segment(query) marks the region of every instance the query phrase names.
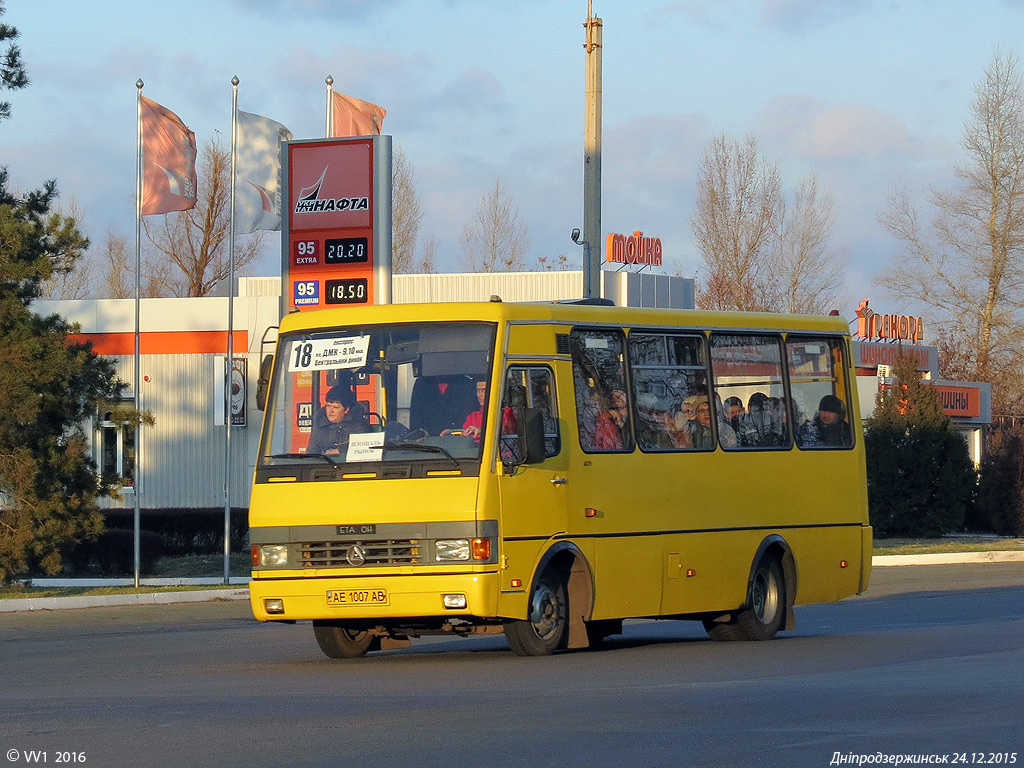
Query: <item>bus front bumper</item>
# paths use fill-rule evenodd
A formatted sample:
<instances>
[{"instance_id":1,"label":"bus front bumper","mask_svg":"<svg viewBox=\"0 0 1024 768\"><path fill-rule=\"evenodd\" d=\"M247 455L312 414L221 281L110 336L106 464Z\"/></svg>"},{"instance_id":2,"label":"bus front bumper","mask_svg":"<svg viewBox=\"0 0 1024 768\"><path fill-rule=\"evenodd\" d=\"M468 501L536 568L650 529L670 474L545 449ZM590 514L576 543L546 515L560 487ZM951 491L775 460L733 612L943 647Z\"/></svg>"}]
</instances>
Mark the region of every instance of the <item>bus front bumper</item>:
<instances>
[{"instance_id":1,"label":"bus front bumper","mask_svg":"<svg viewBox=\"0 0 1024 768\"><path fill-rule=\"evenodd\" d=\"M249 586L251 607L255 618L261 621L330 620L361 622L378 620L386 624L388 619L404 619L448 617L453 619L467 617L492 618L496 615L497 573L435 574L345 577L331 576L276 578L255 574Z\"/></svg>"}]
</instances>

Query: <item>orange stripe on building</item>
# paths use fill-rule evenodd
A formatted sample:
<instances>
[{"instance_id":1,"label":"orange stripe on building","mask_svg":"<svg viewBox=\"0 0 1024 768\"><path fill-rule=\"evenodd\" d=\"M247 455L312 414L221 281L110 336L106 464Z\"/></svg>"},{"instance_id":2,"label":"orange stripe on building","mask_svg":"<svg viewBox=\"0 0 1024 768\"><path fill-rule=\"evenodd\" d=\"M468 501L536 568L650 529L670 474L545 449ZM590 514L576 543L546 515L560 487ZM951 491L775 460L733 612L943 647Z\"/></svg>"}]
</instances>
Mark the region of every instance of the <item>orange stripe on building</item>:
<instances>
[{"instance_id":1,"label":"orange stripe on building","mask_svg":"<svg viewBox=\"0 0 1024 768\"><path fill-rule=\"evenodd\" d=\"M221 331L169 331L167 332L144 332L140 334L140 353L148 355L159 354L228 354L227 332ZM133 355L135 351L135 332L125 333L81 333L69 335L69 339L78 342L91 342L96 353L103 355ZM248 352L248 332L236 330L233 334L233 350L236 354Z\"/></svg>"}]
</instances>

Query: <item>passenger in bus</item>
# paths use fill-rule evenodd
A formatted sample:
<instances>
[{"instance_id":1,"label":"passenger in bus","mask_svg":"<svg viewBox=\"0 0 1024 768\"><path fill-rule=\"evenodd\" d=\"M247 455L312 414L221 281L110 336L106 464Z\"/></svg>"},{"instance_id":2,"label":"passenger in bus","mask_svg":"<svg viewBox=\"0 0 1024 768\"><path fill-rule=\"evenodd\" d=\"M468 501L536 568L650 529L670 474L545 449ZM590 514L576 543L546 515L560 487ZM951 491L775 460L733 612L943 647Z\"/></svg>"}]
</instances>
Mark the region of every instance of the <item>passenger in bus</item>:
<instances>
[{"instance_id":1,"label":"passenger in bus","mask_svg":"<svg viewBox=\"0 0 1024 768\"><path fill-rule=\"evenodd\" d=\"M813 422L817 432L818 441L824 446L846 446L851 445L851 429L845 418L845 406L839 398L832 394L823 396L819 404L818 411Z\"/></svg>"},{"instance_id":2,"label":"passenger in bus","mask_svg":"<svg viewBox=\"0 0 1024 768\"><path fill-rule=\"evenodd\" d=\"M582 409L580 424L584 432L580 437L584 448L594 450L618 450L623 448L622 427L624 422L623 416L616 407L613 396L605 395L596 388L591 390L585 402L581 403Z\"/></svg>"},{"instance_id":3,"label":"passenger in bus","mask_svg":"<svg viewBox=\"0 0 1024 768\"><path fill-rule=\"evenodd\" d=\"M762 392L755 392L748 400L747 413L741 421L741 425L737 435L739 445L745 447L769 447L781 444L782 427L776 420L775 411L772 406L770 398Z\"/></svg>"},{"instance_id":4,"label":"passenger in bus","mask_svg":"<svg viewBox=\"0 0 1024 768\"><path fill-rule=\"evenodd\" d=\"M338 454L347 447L350 435L369 432L370 426L353 392L345 386L337 385L329 390L325 397L325 405L317 411L314 417L311 437L307 446L306 453L327 455Z\"/></svg>"},{"instance_id":5,"label":"passenger in bus","mask_svg":"<svg viewBox=\"0 0 1024 768\"><path fill-rule=\"evenodd\" d=\"M696 417L690 426L691 440L692 446L697 449L713 449L715 445L714 437L711 426L711 413L709 399L704 395L695 397L695 409Z\"/></svg>"},{"instance_id":6,"label":"passenger in bus","mask_svg":"<svg viewBox=\"0 0 1024 768\"><path fill-rule=\"evenodd\" d=\"M735 431L739 429L740 421L745 414L745 410L741 399L736 396L731 396L726 399L724 403L725 407L725 414L728 421Z\"/></svg>"},{"instance_id":7,"label":"passenger in bus","mask_svg":"<svg viewBox=\"0 0 1024 768\"><path fill-rule=\"evenodd\" d=\"M735 448L737 445L737 439L736 432L726 418L726 413L720 396L715 392L715 412L717 420L719 443L725 448Z\"/></svg>"}]
</instances>

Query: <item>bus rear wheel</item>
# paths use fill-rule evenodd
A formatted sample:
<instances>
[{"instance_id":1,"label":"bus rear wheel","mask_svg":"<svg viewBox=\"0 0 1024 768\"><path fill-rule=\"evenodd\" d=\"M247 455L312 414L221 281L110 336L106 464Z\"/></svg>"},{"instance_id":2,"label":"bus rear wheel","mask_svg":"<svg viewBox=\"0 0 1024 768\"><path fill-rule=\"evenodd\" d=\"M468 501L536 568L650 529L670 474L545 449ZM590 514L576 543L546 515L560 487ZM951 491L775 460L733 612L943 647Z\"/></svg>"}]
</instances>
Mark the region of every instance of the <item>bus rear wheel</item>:
<instances>
[{"instance_id":1,"label":"bus rear wheel","mask_svg":"<svg viewBox=\"0 0 1024 768\"><path fill-rule=\"evenodd\" d=\"M358 658L363 656L375 646L379 647L379 639L364 630L351 628L333 623L314 621L313 626L315 638L322 652L330 658Z\"/></svg>"},{"instance_id":2,"label":"bus rear wheel","mask_svg":"<svg viewBox=\"0 0 1024 768\"><path fill-rule=\"evenodd\" d=\"M786 609L786 587L782 567L776 558L768 557L760 561L754 573L745 607L737 612L726 622L708 620L703 623L710 637L715 640L732 641L760 641L772 639L783 626Z\"/></svg>"},{"instance_id":3,"label":"bus rear wheel","mask_svg":"<svg viewBox=\"0 0 1024 768\"><path fill-rule=\"evenodd\" d=\"M531 596L529 617L525 620L516 620L505 624L504 631L508 643L513 653L519 656L543 656L550 655L565 645L568 625L568 606L564 581L553 569L547 569L535 583Z\"/></svg>"}]
</instances>

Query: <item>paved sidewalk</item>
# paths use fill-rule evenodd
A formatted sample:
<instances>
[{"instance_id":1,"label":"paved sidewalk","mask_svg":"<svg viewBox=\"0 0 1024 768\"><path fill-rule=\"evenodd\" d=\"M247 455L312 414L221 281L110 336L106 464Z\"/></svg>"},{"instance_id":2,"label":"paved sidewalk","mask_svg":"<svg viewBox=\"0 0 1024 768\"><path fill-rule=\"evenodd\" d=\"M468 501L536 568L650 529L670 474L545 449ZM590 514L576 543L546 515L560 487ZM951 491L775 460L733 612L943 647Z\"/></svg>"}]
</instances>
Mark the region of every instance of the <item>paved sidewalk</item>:
<instances>
[{"instance_id":1,"label":"paved sidewalk","mask_svg":"<svg viewBox=\"0 0 1024 768\"><path fill-rule=\"evenodd\" d=\"M240 586L208 590L112 595L28 598L0 600L0 613L129 605L144 605L248 599L248 577L232 577L231 582ZM933 554L873 556L872 567L942 565L947 564L1024 562L1024 550ZM61 579L33 579L33 586L132 586L132 579L95 579L83 580ZM169 579L147 578L141 580L142 586L171 586L187 584L220 584L222 580L213 578L199 579Z\"/></svg>"}]
</instances>

